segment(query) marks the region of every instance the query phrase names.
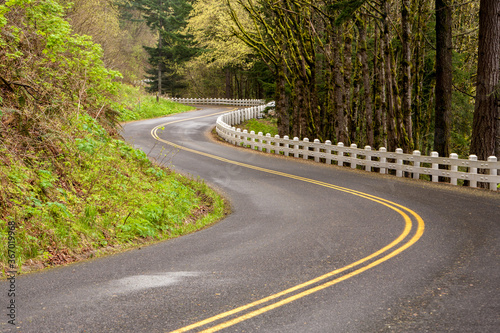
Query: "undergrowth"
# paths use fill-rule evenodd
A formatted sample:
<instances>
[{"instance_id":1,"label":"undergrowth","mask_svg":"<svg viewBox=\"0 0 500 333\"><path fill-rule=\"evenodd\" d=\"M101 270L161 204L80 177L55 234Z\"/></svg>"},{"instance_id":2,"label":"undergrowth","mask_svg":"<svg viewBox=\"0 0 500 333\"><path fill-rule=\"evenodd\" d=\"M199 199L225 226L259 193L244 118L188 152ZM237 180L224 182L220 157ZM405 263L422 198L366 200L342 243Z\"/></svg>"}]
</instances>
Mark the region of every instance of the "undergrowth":
<instances>
[{"instance_id":1,"label":"undergrowth","mask_svg":"<svg viewBox=\"0 0 500 333\"><path fill-rule=\"evenodd\" d=\"M70 131L74 140L60 139L53 144L57 154L48 158L45 152L27 151L21 161L4 147L0 145L0 205L0 264L4 270L8 261L8 222L15 223L16 257L18 268L27 263L41 263L45 266L70 262L92 254L98 249L133 243L138 241L157 240L178 236L195 230L222 217L224 213L224 205L222 199L204 184L179 176L168 169L157 167L151 163L144 152L134 149L123 141L110 137L98 122L87 114L80 114L60 125L62 131Z\"/></svg>"},{"instance_id":2,"label":"undergrowth","mask_svg":"<svg viewBox=\"0 0 500 333\"><path fill-rule=\"evenodd\" d=\"M119 101L124 102L116 107L120 112L120 121L126 122L136 120L153 118L192 110L192 107L177 103L164 99L160 99L158 102L155 96L144 93L142 88L123 85L119 93Z\"/></svg>"},{"instance_id":3,"label":"undergrowth","mask_svg":"<svg viewBox=\"0 0 500 333\"><path fill-rule=\"evenodd\" d=\"M72 262L99 254L151 241L165 239L196 230L224 216L223 200L203 183L188 179L151 163L144 152L134 149L120 139L116 124L132 113L135 119L168 114L185 110L169 103L153 104L147 97L136 111L134 101L142 98L139 90L118 84L120 73L106 69L102 59L102 49L88 37L74 34L69 23L64 19L67 8L52 0L11 0L0 4L0 273L15 268L17 272Z\"/></svg>"},{"instance_id":4,"label":"undergrowth","mask_svg":"<svg viewBox=\"0 0 500 333\"><path fill-rule=\"evenodd\" d=\"M270 118L256 119L250 119L236 126L243 130L254 131L257 133L262 132L265 136L268 132L273 137L278 134L277 123L277 118Z\"/></svg>"}]
</instances>

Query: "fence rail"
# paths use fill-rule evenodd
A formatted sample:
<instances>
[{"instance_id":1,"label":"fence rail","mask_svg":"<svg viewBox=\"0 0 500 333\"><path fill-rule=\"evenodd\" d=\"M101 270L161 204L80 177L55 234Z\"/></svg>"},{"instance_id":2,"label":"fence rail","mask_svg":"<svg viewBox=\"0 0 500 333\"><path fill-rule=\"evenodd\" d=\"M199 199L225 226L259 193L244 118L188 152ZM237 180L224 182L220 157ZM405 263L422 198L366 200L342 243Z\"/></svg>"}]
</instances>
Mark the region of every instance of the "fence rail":
<instances>
[{"instance_id":1,"label":"fence rail","mask_svg":"<svg viewBox=\"0 0 500 333\"><path fill-rule=\"evenodd\" d=\"M262 105L265 101L258 99L224 99L202 98L168 98L172 101L185 104L189 104L212 105L225 105L246 106L253 106Z\"/></svg>"},{"instance_id":2,"label":"fence rail","mask_svg":"<svg viewBox=\"0 0 500 333\"><path fill-rule=\"evenodd\" d=\"M452 154L448 157L439 157L438 152L432 152L430 156L422 156L419 151L415 151L411 154L404 154L402 149L398 149L394 152L387 152L386 147L375 150L368 146L360 149L354 144L346 148L341 142L334 146L330 140L322 143L318 140L310 141L306 138L300 140L296 137L291 139L287 136L281 137L277 135L273 137L269 134L258 133L243 131L235 126L246 120L260 117L267 105L260 105L227 113L217 117L216 130L219 135L227 141L233 144L250 148L269 153L277 154L343 166L384 174L392 174L398 177L410 177L416 179L426 179L433 182L446 181L453 185L466 185L477 188L479 183L486 183L490 190L496 191L500 180L498 173L500 162L493 156L486 161L479 161L475 155L471 155L468 159L459 159L457 154Z\"/></svg>"}]
</instances>

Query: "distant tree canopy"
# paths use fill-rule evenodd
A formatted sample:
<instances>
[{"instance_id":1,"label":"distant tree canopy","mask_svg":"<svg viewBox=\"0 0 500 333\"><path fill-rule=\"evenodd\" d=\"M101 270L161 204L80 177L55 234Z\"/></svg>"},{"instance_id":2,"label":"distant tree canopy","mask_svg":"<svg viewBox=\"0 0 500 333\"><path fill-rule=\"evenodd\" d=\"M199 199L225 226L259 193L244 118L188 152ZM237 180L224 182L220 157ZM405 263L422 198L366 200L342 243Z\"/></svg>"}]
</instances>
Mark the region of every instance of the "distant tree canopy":
<instances>
[{"instance_id":1,"label":"distant tree canopy","mask_svg":"<svg viewBox=\"0 0 500 333\"><path fill-rule=\"evenodd\" d=\"M187 30L194 35L196 41L204 51L187 64L185 73L189 80L189 88L186 93L192 96L209 97L244 98L257 98L265 97L272 98L274 94L274 88L273 79L270 72L251 48L235 35L229 23L231 19L225 3L219 0L196 1L188 23Z\"/></svg>"},{"instance_id":2,"label":"distant tree canopy","mask_svg":"<svg viewBox=\"0 0 500 333\"><path fill-rule=\"evenodd\" d=\"M141 18L140 13L132 4L130 0L80 0L76 1L66 0L58 0L65 8L65 17L69 22L74 32L81 35L87 35L92 37L93 42L100 44L103 50L103 60L106 67L112 69L117 70L123 74L123 81L130 83L143 79L148 63L148 53L143 49L143 45L150 46L154 45L156 38Z\"/></svg>"}]
</instances>

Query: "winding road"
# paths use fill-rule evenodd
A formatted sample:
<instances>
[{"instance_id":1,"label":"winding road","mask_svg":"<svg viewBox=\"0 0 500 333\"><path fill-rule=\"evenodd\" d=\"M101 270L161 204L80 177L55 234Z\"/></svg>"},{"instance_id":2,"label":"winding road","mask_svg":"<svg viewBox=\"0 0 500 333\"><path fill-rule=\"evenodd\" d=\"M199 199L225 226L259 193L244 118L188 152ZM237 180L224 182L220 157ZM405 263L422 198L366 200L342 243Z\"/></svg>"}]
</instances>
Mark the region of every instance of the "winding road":
<instances>
[{"instance_id":1,"label":"winding road","mask_svg":"<svg viewBox=\"0 0 500 333\"><path fill-rule=\"evenodd\" d=\"M12 327L3 316L0 328L6 332L384 332L497 332L500 324L500 195L486 191L465 189L379 175L301 160L268 155L218 142L210 134L218 115L233 108L200 106L197 111L127 124L122 128L124 138L156 159L182 173L202 178L226 196L231 204L232 213L222 221L199 232L154 245L90 261L18 277L16 281L17 325ZM8 290L7 281L0 281L0 290Z\"/></svg>"}]
</instances>

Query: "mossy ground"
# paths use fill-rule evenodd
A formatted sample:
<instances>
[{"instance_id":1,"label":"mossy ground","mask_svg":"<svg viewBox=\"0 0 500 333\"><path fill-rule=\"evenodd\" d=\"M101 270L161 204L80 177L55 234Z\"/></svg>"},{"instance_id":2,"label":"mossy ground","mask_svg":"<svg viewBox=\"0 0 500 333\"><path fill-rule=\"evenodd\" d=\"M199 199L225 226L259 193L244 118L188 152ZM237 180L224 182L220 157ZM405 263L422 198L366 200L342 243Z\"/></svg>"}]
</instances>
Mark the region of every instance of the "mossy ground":
<instances>
[{"instance_id":1,"label":"mossy ground","mask_svg":"<svg viewBox=\"0 0 500 333\"><path fill-rule=\"evenodd\" d=\"M257 133L262 132L265 136L268 132L273 137L278 134L277 123L277 118L267 117L262 119L250 119L236 126L243 130L254 131Z\"/></svg>"}]
</instances>

